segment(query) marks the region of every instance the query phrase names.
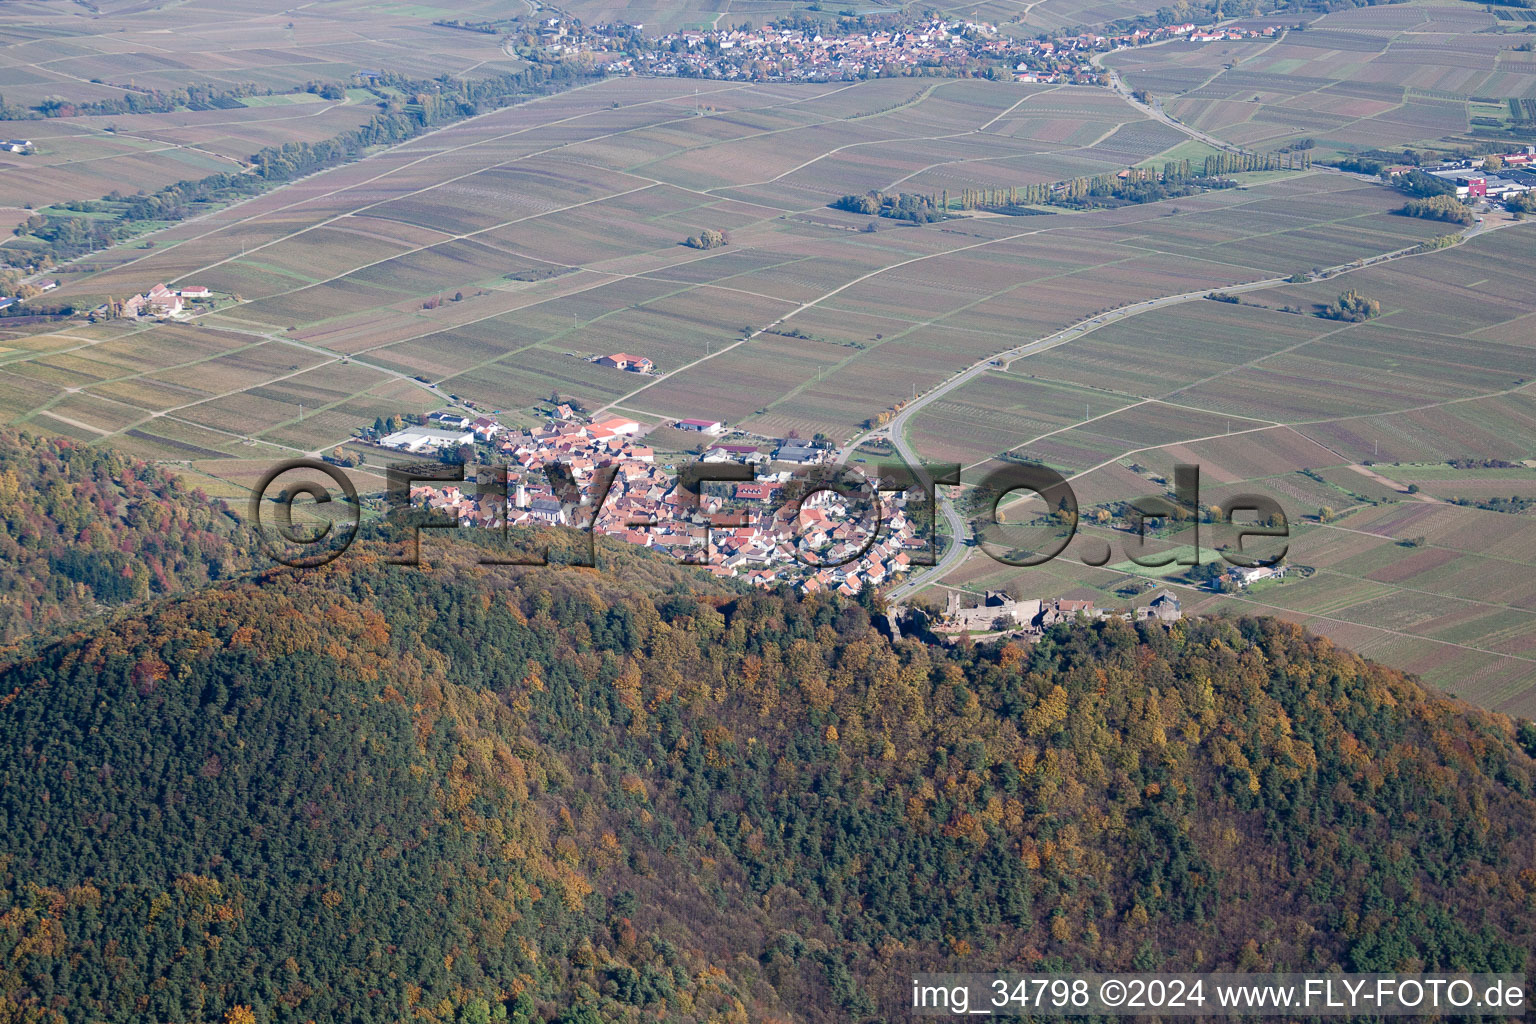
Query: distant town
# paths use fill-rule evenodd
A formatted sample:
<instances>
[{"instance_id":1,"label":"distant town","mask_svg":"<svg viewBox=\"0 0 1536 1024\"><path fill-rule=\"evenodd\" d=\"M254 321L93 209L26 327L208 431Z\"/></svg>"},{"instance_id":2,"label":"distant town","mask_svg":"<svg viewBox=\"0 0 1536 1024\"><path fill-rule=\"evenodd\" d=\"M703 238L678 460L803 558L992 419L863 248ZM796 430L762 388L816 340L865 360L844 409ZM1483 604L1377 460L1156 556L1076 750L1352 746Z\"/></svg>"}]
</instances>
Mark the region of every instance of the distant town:
<instances>
[{"instance_id":1,"label":"distant town","mask_svg":"<svg viewBox=\"0 0 1536 1024\"><path fill-rule=\"evenodd\" d=\"M533 60L590 62L607 73L769 81L845 81L907 73L949 73L978 70L1024 82L1101 83L1104 75L1088 61L1093 53L1180 37L1196 42L1273 37L1276 27L1238 28L1200 27L1191 22L1112 35L1086 33L1048 38L1022 38L1001 34L994 24L979 21L936 18L907 27L838 32L828 27L771 24L756 28L744 26L643 37L642 26L607 24L587 26L563 17L549 17L540 22L536 34L524 36L519 50Z\"/></svg>"}]
</instances>

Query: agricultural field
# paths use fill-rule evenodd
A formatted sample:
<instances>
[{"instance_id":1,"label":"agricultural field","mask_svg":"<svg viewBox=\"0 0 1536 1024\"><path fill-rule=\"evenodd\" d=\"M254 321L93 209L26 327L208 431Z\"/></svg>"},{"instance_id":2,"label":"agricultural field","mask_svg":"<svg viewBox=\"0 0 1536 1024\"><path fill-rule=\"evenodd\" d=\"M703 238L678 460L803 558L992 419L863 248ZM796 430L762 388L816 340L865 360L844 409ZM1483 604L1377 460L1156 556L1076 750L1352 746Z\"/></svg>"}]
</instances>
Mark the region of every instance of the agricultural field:
<instances>
[{"instance_id":1,"label":"agricultural field","mask_svg":"<svg viewBox=\"0 0 1536 1024\"><path fill-rule=\"evenodd\" d=\"M348 438L357 423L395 412L423 412L439 403L413 381L336 356L255 335L172 324L138 327L118 323L33 336L24 347L12 340L0 357L0 393L8 418L30 401L32 409L15 420L33 429L93 442L110 439L112 445L147 458L186 467L207 463L214 467L205 474L241 479L274 460L322 451Z\"/></svg>"},{"instance_id":2,"label":"agricultural field","mask_svg":"<svg viewBox=\"0 0 1536 1024\"><path fill-rule=\"evenodd\" d=\"M1162 588L1179 596L1185 613L1267 614L1292 620L1376 659L1415 672L1434 685L1485 706L1529 716L1536 705L1536 635L1532 623L1536 592L1531 586L1530 542L1535 520L1446 504L1401 500L1366 504L1323 525L1311 519L1293 523L1286 560L1293 575L1225 595L1185 585L1176 568L1142 568L1129 561L1124 533L1086 525L1062 556L1039 567L1013 568L977 555L946 577L947 586L970 592L1003 588L1021 595L1095 600L1100 606L1119 607ZM1102 568L1084 563L1085 554L1108 544L1115 560ZM1160 492L1144 480L1141 487L1118 491L1120 499ZM1170 554L1189 536L1176 534L1166 545ZM1274 493L1270 480L1252 483L1260 493ZM1164 547L1149 544L1148 553Z\"/></svg>"},{"instance_id":3,"label":"agricultural field","mask_svg":"<svg viewBox=\"0 0 1536 1024\"><path fill-rule=\"evenodd\" d=\"M1188 609L1247 608L1289 616L1486 704L1526 710L1536 665L1524 555L1474 545L1478 531L1525 528L1533 517L1478 506L1533 493L1536 421L1530 354L1536 305L1526 279L1532 228L1506 221L1451 249L1403 256L1447 226L1399 215L1399 193L1331 170L1240 176L1236 187L1138 206L1021 216L969 214L922 226L832 209L838 196L872 190L944 195L1049 182L1207 154L1209 147L1099 87L909 78L812 86L615 78L483 115L163 230L60 271L60 296L84 304L168 286L205 285L214 295L179 324L106 323L8 332L0 341L0 414L9 422L123 448L172 465L215 493L237 495L275 458L329 452L381 416L429 412L460 396L514 424L534 422L551 396L641 420L665 453L697 442L663 425L679 417L717 418L752 434L856 438L870 421L974 366L982 369L908 419L904 436L923 458L983 469L1003 457L1047 463L1071 478L1087 511L1164 489L1176 463L1199 463L1206 503L1262 492L1280 502L1292 523L1295 578L1226 596L1189 589L1177 574L1151 574L1118 556L1100 568L1070 556L1027 573L972 556L944 584L1023 588L1031 596L1098 596L1110 606L1151 584L1181 588ZM1380 8L1396 34L1475 34L1473 22L1429 6ZM1381 302L1380 316L1351 324L1318 315L1348 287ZM341 101L258 103L245 114L341 116ZM651 376L602 367L595 358L622 350L654 360ZM997 354L1075 326L1046 349L988 367ZM727 245L701 250L681 243L704 228L726 233ZM1500 468L1453 470L1447 459L1500 459ZM1086 538L1121 546L1122 534L1095 524ZM1296 37L1352 32L1326 19ZM363 490L378 490L377 466L356 471ZM1363 107L1353 116L1386 124L1389 110ZM1173 60L1182 43L1136 54Z\"/></svg>"},{"instance_id":4,"label":"agricultural field","mask_svg":"<svg viewBox=\"0 0 1536 1024\"><path fill-rule=\"evenodd\" d=\"M975 464L1000 453L1053 466L1070 479L1089 522L1095 509L1165 491L1176 463L1200 466L1202 503L1223 507L1244 494L1277 500L1293 527L1287 560L1298 576L1226 595L1192 588L1176 572L1144 570L1120 558L1101 568L1083 564L1081 553L1102 540L1121 551L1126 535L1092 525L1066 556L1046 566L1019 570L973 554L943 581L968 590L1005 586L1032 596L1091 598L1111 607L1152 585L1172 586L1189 610L1280 614L1479 703L1529 715L1536 707L1536 590L1530 583L1536 524L1529 505L1536 488L1536 376L1530 354L1536 295L1522 284L1531 229L1518 227L1485 234L1456 247L1349 272L1332 280L1249 291L1238 304L1196 300L1133 317L976 378L914 415L907 436L922 454ZM1346 286L1383 302L1382 316L1363 323L1337 323L1311 314ZM1189 545L1185 532L1168 537L1162 546Z\"/></svg>"},{"instance_id":5,"label":"agricultural field","mask_svg":"<svg viewBox=\"0 0 1536 1024\"><path fill-rule=\"evenodd\" d=\"M685 83L615 80L487 115L158 234L154 250L122 249L65 278L61 295L126 296L159 281L205 285L220 298L199 316L206 326L341 358L401 380L419 377L492 408L528 410L555 390L594 408L613 403L659 418L707 413L764 433L796 427L846 437L874 412L997 350L999 337L1049 332L1107 305L1289 273L1303 257L1348 260L1413 244L1433 233L1426 224L1390 215L1391 193L1335 174L1299 175L1168 204L1073 215L967 218L922 228L833 211L829 201L849 191L918 187L933 191L1051 180L1063 167L1108 169L1182 144L1105 90L967 82L880 81L858 86L705 86L710 114ZM648 354L668 377L644 381L589 361L617 348ZM678 244L701 226L727 231L732 244L704 253ZM967 140L949 155L927 143L958 134ZM1078 124L1076 143L1060 138L1063 118ZM291 445L301 439L256 432L257 438Z\"/></svg>"},{"instance_id":6,"label":"agricultural field","mask_svg":"<svg viewBox=\"0 0 1536 1024\"><path fill-rule=\"evenodd\" d=\"M291 359L271 372L285 380L317 363L343 363L352 376L337 393L311 394L301 428L297 398L252 393L268 381L242 377L195 390L159 365L95 377L78 373L75 353L23 352L7 360L8 408L33 410L27 420L107 437L130 429L139 445L182 443L224 454L244 441L312 451L338 444L380 413L430 406L449 391L516 416L558 391L592 409L614 404L655 419L706 414L767 434L794 428L846 438L874 413L997 351L1000 337L1026 339L1127 301L1282 276L1312 260L1345 261L1409 246L1435 233L1425 223L1391 215L1391 193L1336 174L1300 174L1171 203L1079 214L958 219L922 228L830 210L837 195L870 189L993 187L1118 166L1186 145L1105 90L944 80L791 87L615 80L489 114L161 232L153 249L124 247L64 276L63 296L128 296L158 281L209 286L217 297L188 331L211 347L232 338ZM1062 390L1060 411L1021 410L1018 423L1066 426L1082 395L1104 386L1088 378ZM958 426L934 427L935 443L974 461L1002 449ZM643 379L590 361L617 348L649 355L665 376ZM728 232L732 244L702 253L678 243L703 226ZM169 413L200 439L162 438L138 420ZM37 401L49 385L77 389L61 407Z\"/></svg>"},{"instance_id":7,"label":"agricultural field","mask_svg":"<svg viewBox=\"0 0 1536 1024\"><path fill-rule=\"evenodd\" d=\"M1472 3L1367 6L1308 19L1300 16L1267 20L1283 28L1275 38L1205 43L1176 42L1121 51L1104 59L1132 86L1155 95L1169 114L1189 125L1245 147L1270 149L1304 138L1314 139L1321 153L1431 144L1445 140L1468 141L1475 126L1481 138L1518 139L1485 127L1506 118L1509 100L1536 99L1536 61L1517 47L1533 37L1523 27ZM1306 20L1304 31L1292 27Z\"/></svg>"},{"instance_id":8,"label":"agricultural field","mask_svg":"<svg viewBox=\"0 0 1536 1024\"><path fill-rule=\"evenodd\" d=\"M72 6L37 0L17 0L0 11L0 67L4 67L3 92L8 103L35 104L55 96L74 102L119 98L126 87L169 91L195 84L235 86L251 83L281 91L312 80L345 80L360 68L396 67L404 74L429 77L449 69L460 71L497 53L496 36L432 26L433 20L459 18L470 20L505 16L500 5L480 0L440 7L386 3L375 0L343 0L316 8L259 0L222 5L207 15L175 5L157 5L119 0Z\"/></svg>"},{"instance_id":9,"label":"agricultural field","mask_svg":"<svg viewBox=\"0 0 1536 1024\"><path fill-rule=\"evenodd\" d=\"M378 97L360 88L334 100L298 90L313 82L348 83L359 70L384 70L422 79L448 74L475 76L517 70L523 63L501 51L499 37L432 25L439 18L504 17L494 3L468 3L440 9L357 0L303 7L256 0L201 17L182 6L111 2L79 5L20 1L0 7L0 92L7 107L30 108L52 101L68 116L0 121L0 137L31 139L34 153L0 155L0 215L12 218L6 228L25 219L27 210L58 202L97 199L112 191L153 191L177 181L244 169L249 155L267 146L326 140L362 124L378 112ZM170 94L190 86L255 92L222 109L81 116L72 113L74 106L154 93Z\"/></svg>"}]
</instances>

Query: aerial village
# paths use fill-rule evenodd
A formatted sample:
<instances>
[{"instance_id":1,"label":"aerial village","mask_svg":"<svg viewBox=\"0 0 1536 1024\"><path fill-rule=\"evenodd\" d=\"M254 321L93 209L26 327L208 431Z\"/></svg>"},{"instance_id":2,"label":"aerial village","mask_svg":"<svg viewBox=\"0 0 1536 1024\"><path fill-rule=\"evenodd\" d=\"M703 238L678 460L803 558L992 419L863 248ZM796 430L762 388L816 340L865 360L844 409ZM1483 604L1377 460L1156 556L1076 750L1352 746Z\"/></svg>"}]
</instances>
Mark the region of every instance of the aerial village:
<instances>
[{"instance_id":1,"label":"aerial village","mask_svg":"<svg viewBox=\"0 0 1536 1024\"><path fill-rule=\"evenodd\" d=\"M776 26L726 28L677 32L637 42L635 30L644 26L608 25L589 26L555 16L540 23L536 45L529 47L529 55L541 60L592 60L609 73L693 77L733 80L849 81L876 75L965 69L980 64L1010 69L1016 81L1096 83L1102 73L1088 61L1092 53L1179 37L1199 42L1272 37L1277 28L1199 28L1192 22L1111 35L1086 33L1049 39L1003 36L992 23L936 18L909 28L874 29L837 34L827 29Z\"/></svg>"},{"instance_id":2,"label":"aerial village","mask_svg":"<svg viewBox=\"0 0 1536 1024\"><path fill-rule=\"evenodd\" d=\"M676 431L701 435L701 461L753 467L750 480L707 484L697 496L681 486L672 465L658 465L655 449L643 443L641 423L621 417L588 420L569 404L556 404L546 425L516 431L485 415L440 409L418 424L364 430L361 446L425 457L455 456L508 467L506 500L491 496L472 483L413 486L410 499L426 508L454 513L463 527L494 527L547 523L588 528L627 542L668 552L715 575L742 578L757 586L790 585L809 593L829 591L850 597L889 587L922 560L932 541L909 517L907 493L880 492L878 525L871 531L838 492L822 489L805 496L801 469L836 460L833 449L796 438L729 437L724 423L690 417L667 424ZM1061 620L1126 615L1068 601L1022 602L990 593L976 607L960 608L954 601L930 622L934 634L951 637L986 632L1031 637ZM1424 169L1469 204L1510 199L1536 187L1536 146L1521 150L1445 163ZM97 307L91 317L182 320L215 300L208 287L192 284L172 288L160 282L143 293ZM1282 567L1232 570L1209 584L1215 590L1239 589L1287 575ZM619 352L588 359L605 367L647 376L659 372L647 356ZM1177 598L1163 592L1128 617L1166 621L1181 617ZM1381 172L1388 181L1419 168L1392 166ZM472 411L474 403L443 396ZM1193 26L1181 25L1163 31L1181 33Z\"/></svg>"},{"instance_id":3,"label":"aerial village","mask_svg":"<svg viewBox=\"0 0 1536 1024\"><path fill-rule=\"evenodd\" d=\"M788 585L806 593L829 592L852 598L888 588L925 560L931 538L909 511L910 501L924 501L916 492L880 491L877 512L832 490L806 485L813 467L835 465L835 450L797 437L763 438L731 431L720 421L686 417L666 424L671 430L700 436L698 463L750 467L750 480L704 482L695 493L682 486L672 465L659 464L656 450L644 442L645 426L621 415L586 419L567 404L556 404L545 424L528 429L510 429L491 416L443 409L397 429L381 420L362 445L424 457L447 455L506 468L505 487L482 488L479 478L451 483L416 481L409 490L411 506L442 514L463 529L550 524L575 527L667 553L717 576L738 578L761 588ZM1168 622L1182 618L1178 598L1163 590L1141 607L1120 613L1095 607L1091 601L1015 600L1003 592L988 592L976 607L962 608L959 593L951 591L945 612L930 617L927 627L936 637L954 641L965 635L1005 635L1034 640L1051 626L1081 618ZM643 357L619 353L599 361L637 372Z\"/></svg>"},{"instance_id":4,"label":"aerial village","mask_svg":"<svg viewBox=\"0 0 1536 1024\"><path fill-rule=\"evenodd\" d=\"M417 455L432 455L484 444L488 463L507 467L507 497L466 484L420 484L409 491L413 505L454 514L462 527L491 527L554 524L586 528L631 543L668 552L719 576L737 576L762 587L787 583L808 592L831 590L849 597L889 583L911 566L914 555L929 546L906 514L907 497L900 493L881 493L877 526L873 508L857 508L833 489L806 491L805 470L829 460L830 450L793 438L754 443L714 441L727 431L721 421L679 419L672 428L701 435L702 463L751 467L751 479L703 484L696 495L682 486L671 466L658 464L655 450L643 443L640 423L620 416L588 420L561 404L547 424L524 430L510 430L492 418L439 410L423 425L408 426L375 437L376 447Z\"/></svg>"},{"instance_id":5,"label":"aerial village","mask_svg":"<svg viewBox=\"0 0 1536 1024\"><path fill-rule=\"evenodd\" d=\"M803 468L827 462L832 452L790 437L773 444L716 442L705 445L701 462L752 466L752 480L705 484L697 495L688 494L671 467L657 464L655 450L641 442L641 424L619 416L587 422L563 405L547 425L528 430L508 430L491 417L440 411L427 416L427 425L412 426L377 437L378 447L422 455L486 443L497 453L492 461L507 468L506 491L479 488L478 483L415 483L408 492L413 506L453 517L462 529L549 524L572 526L668 553L718 576L740 578L755 586L790 585L806 593L831 592L850 598L890 585L909 571L929 543L907 514L908 494L882 492L877 522L830 488L803 494ZM929 624L933 634L952 640L967 634L1005 634L1032 640L1057 623L1118 616L1136 621L1172 622L1182 617L1178 598L1164 590L1142 607L1123 613L1096 608L1090 600L1015 600L1003 592L988 592L977 607L962 609L959 594L950 590L948 607ZM715 438L727 432L720 421L684 419L671 426Z\"/></svg>"}]
</instances>

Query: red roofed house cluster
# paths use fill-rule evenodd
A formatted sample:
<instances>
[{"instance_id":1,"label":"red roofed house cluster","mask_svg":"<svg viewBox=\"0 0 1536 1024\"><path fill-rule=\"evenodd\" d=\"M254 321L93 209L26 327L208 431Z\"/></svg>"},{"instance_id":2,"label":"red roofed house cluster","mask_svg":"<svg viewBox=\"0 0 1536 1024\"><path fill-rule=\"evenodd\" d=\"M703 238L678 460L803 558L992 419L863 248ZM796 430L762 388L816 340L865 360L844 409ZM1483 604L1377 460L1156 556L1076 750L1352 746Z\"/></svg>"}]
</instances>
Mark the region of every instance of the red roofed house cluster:
<instances>
[{"instance_id":1,"label":"red roofed house cluster","mask_svg":"<svg viewBox=\"0 0 1536 1024\"><path fill-rule=\"evenodd\" d=\"M742 576L758 586L791 583L808 591L829 590L855 596L866 583L879 586L910 567L911 552L925 548L904 514L905 496L882 493L880 523L874 537L833 491L819 490L798 501L784 499L793 480L787 471L751 482L708 484L696 501L679 486L675 473L656 465L654 450L638 442L639 423L617 416L590 423L556 421L528 431L488 431L476 420L477 435L494 438L500 462L508 467L507 503L480 495L474 485L413 487L412 498L431 508L456 512L462 526L529 525L542 522L587 527L600 482L611 470L612 478L593 529L634 544L670 551L681 560L699 562L717 576ZM713 461L762 462L754 446L734 445L712 449Z\"/></svg>"}]
</instances>

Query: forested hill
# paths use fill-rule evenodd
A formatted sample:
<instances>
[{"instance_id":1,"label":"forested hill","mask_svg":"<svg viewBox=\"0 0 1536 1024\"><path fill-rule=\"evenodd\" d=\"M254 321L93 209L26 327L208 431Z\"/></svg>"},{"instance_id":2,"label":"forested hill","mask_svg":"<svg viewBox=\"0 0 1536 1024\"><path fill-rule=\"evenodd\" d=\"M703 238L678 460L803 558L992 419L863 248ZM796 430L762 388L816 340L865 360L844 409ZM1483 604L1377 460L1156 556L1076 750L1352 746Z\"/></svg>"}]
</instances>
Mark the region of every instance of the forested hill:
<instances>
[{"instance_id":1,"label":"forested hill","mask_svg":"<svg viewBox=\"0 0 1536 1024\"><path fill-rule=\"evenodd\" d=\"M0 644L53 628L98 611L158 595L174 593L250 569L254 540L224 503L212 501L166 471L122 453L61 438L35 436L0 427Z\"/></svg>"},{"instance_id":2,"label":"forested hill","mask_svg":"<svg viewBox=\"0 0 1536 1024\"><path fill-rule=\"evenodd\" d=\"M445 544L429 570L387 566L365 546L320 571L272 573L161 601L103 631L72 636L6 668L0 684L0 1019L38 1021L855 1021L898 1018L913 969L1521 968L1532 945L1536 906L1533 765L1512 722L1427 693L1413 682L1273 619L1058 628L1040 643L948 651L880 638L857 605L729 589L634 548L604 547L604 569L476 570Z\"/></svg>"}]
</instances>

